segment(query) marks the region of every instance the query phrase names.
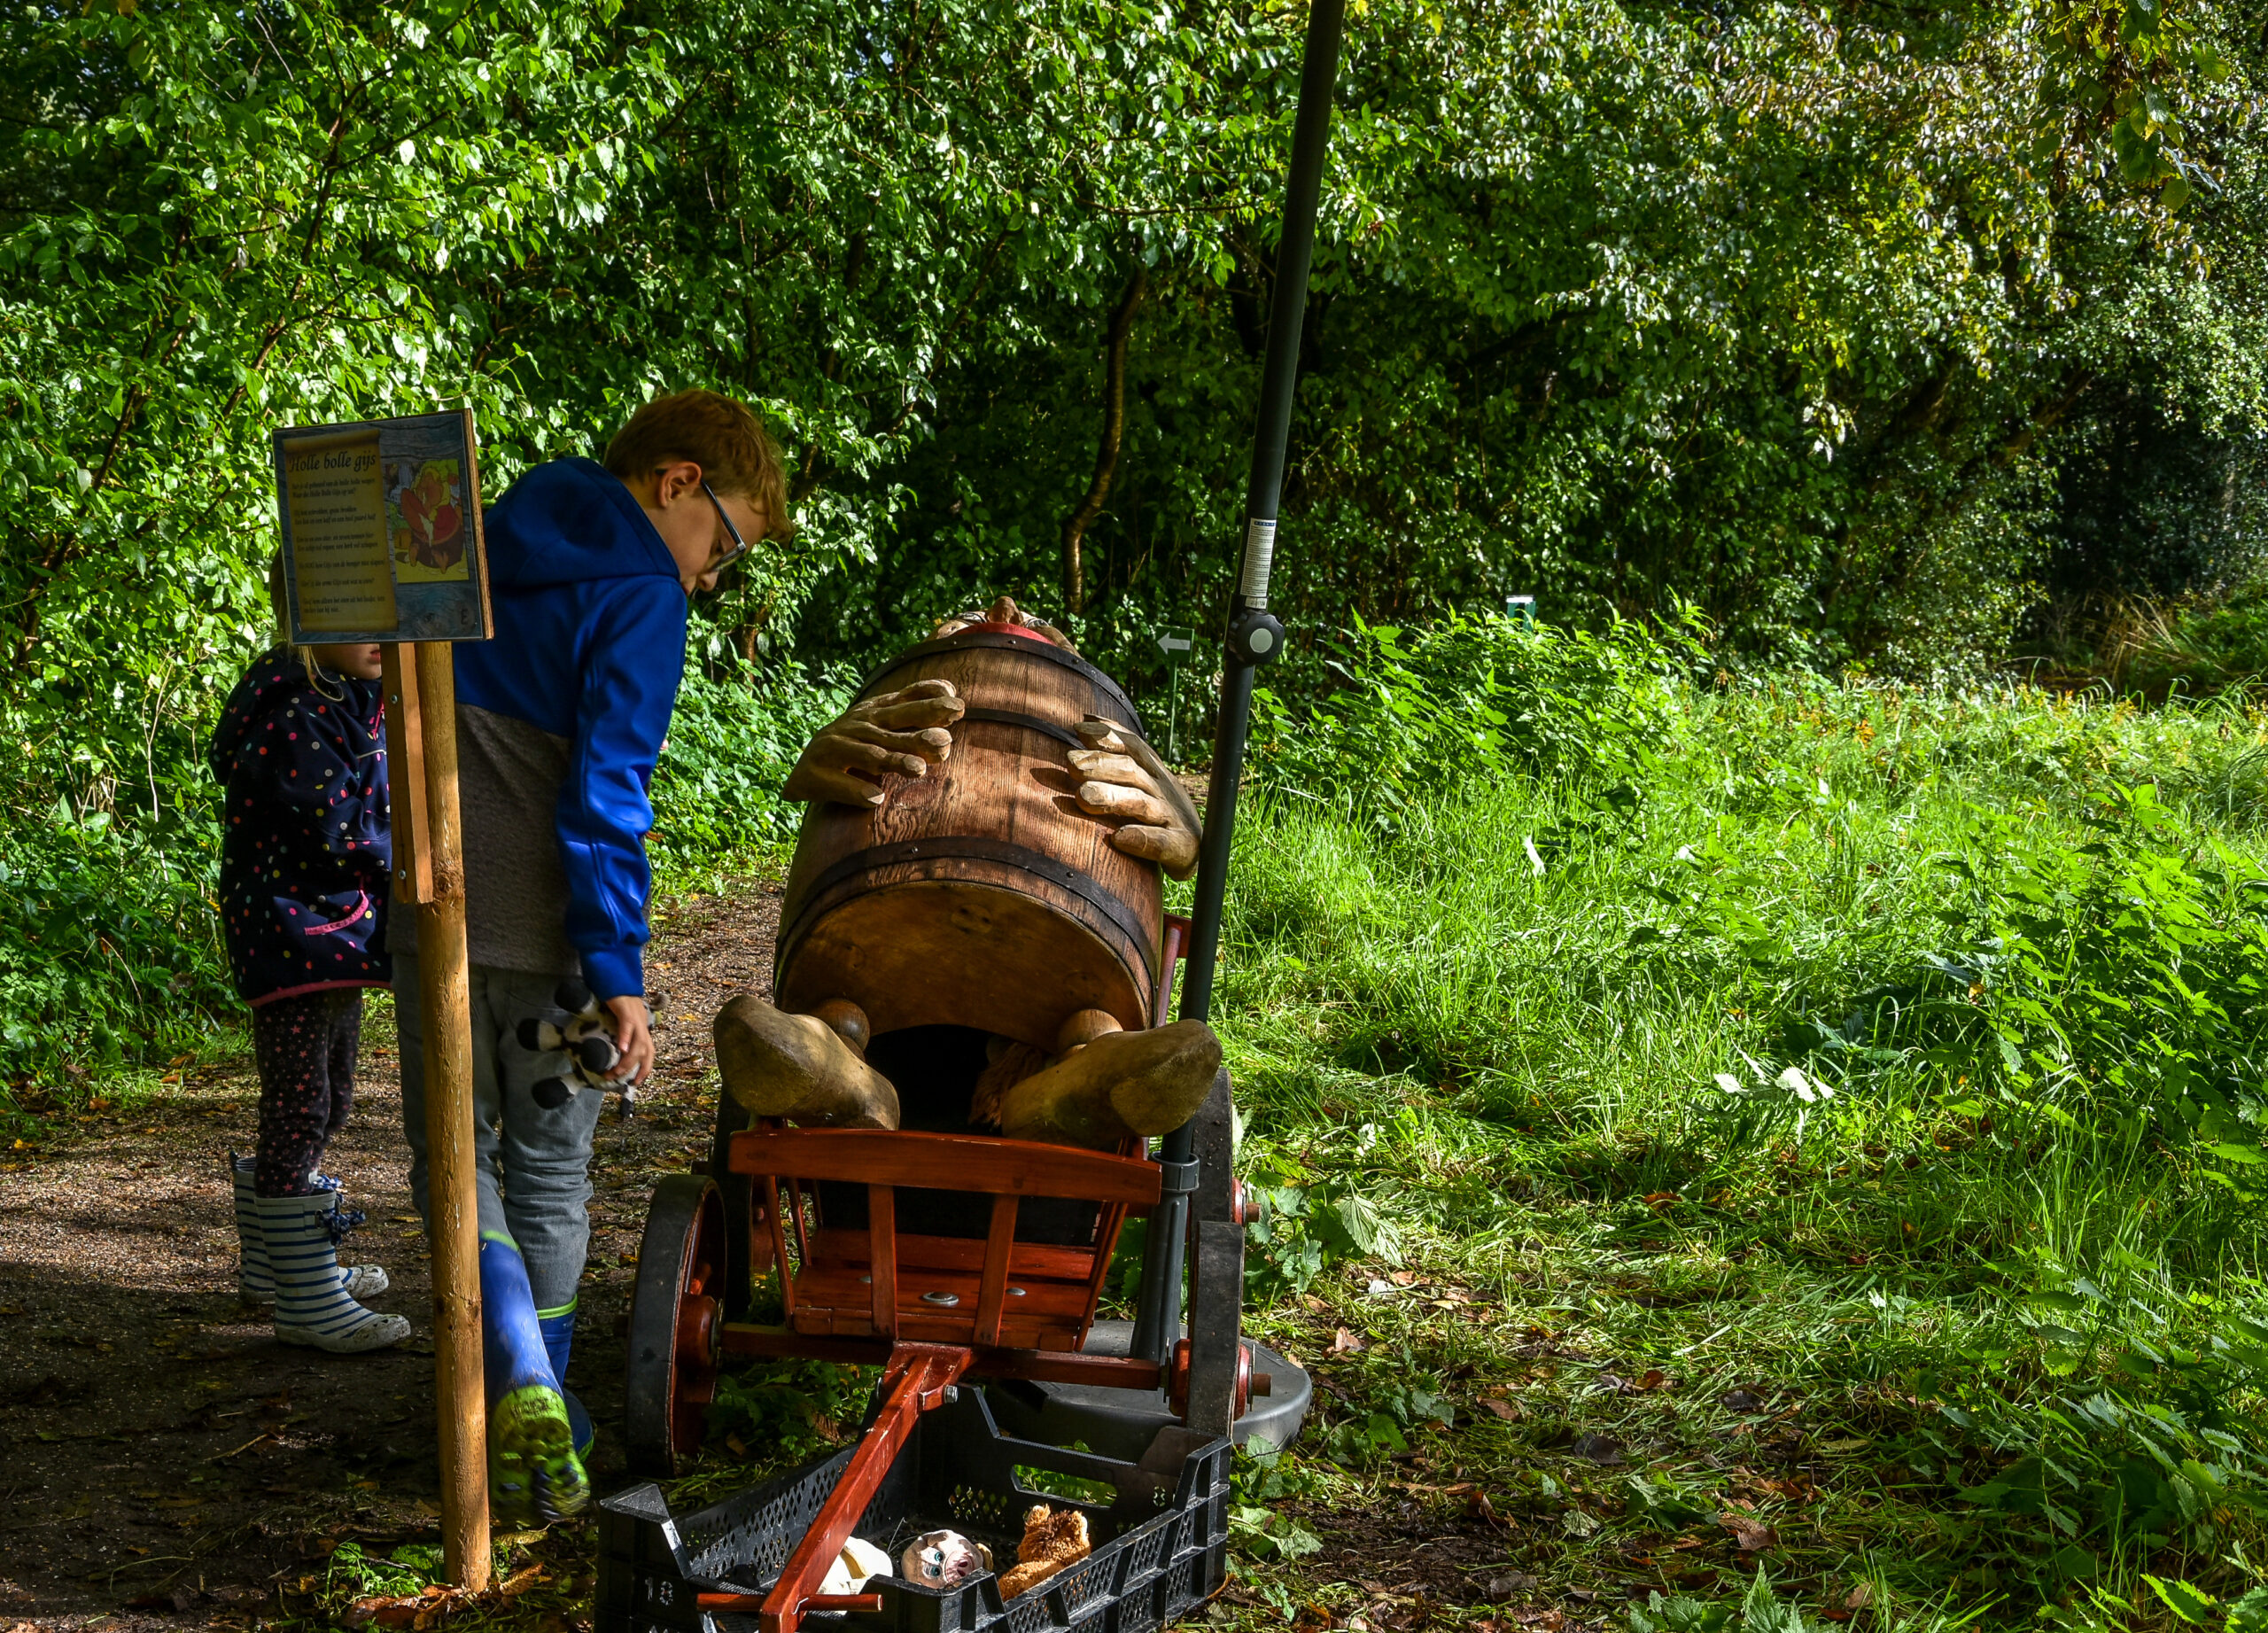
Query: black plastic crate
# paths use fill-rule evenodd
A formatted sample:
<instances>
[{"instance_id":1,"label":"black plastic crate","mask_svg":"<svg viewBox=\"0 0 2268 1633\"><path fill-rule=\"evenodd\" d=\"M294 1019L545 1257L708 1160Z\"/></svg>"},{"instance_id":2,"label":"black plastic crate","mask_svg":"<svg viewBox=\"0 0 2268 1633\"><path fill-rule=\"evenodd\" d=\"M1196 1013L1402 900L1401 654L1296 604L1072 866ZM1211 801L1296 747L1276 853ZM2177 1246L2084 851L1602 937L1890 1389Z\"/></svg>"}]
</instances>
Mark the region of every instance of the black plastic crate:
<instances>
[{"instance_id":1,"label":"black plastic crate","mask_svg":"<svg viewBox=\"0 0 2268 1633\"><path fill-rule=\"evenodd\" d=\"M872 1578L862 1591L881 1595L879 1612L806 1614L805 1626L851 1633L1149 1633L1177 1620L1216 1593L1223 1581L1231 1449L1228 1442L1168 1427L1137 1464L1002 1436L978 1388L962 1386L951 1403L922 1416L854 1531L896 1559L908 1542L929 1530L949 1527L989 1545L1000 1571L1014 1564L1024 1512L1036 1503L1080 1508L1088 1517L1092 1554L1004 1606L994 1574L940 1592L890 1575ZM649 1483L602 1500L595 1633L753 1633L756 1616L700 1611L697 1593L766 1591L838 1482L851 1454L848 1450L698 1512L673 1519L658 1487ZM1094 1504L1035 1489L1017 1477L1018 1467L1076 1477L1113 1488L1112 1501Z\"/></svg>"}]
</instances>

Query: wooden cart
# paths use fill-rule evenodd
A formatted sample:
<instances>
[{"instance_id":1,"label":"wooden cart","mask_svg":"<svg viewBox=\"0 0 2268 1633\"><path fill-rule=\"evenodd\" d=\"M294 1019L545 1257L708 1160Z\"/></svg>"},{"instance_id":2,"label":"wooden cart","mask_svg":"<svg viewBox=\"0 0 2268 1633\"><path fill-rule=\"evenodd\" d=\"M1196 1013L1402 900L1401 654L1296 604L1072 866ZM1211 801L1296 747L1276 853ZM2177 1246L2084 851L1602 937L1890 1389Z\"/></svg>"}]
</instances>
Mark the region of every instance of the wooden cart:
<instances>
[{"instance_id":1,"label":"wooden cart","mask_svg":"<svg viewBox=\"0 0 2268 1633\"><path fill-rule=\"evenodd\" d=\"M710 1174L671 1175L656 1188L645 1228L631 1322L626 1419L633 1468L657 1478L678 1473L701 1443L708 1405L725 1357L792 1357L882 1366L879 1406L835 1492L761 1601L708 1607L759 1613L766 1633L791 1633L807 1611L870 1608L880 1602L818 1596L819 1585L916 1422L964 1378L1095 1384L1166 1395L1179 1417L1217 1399L1229 1420L1242 1414L1254 1389L1251 1347L1238 1335L1242 1255L1200 1256L1192 1300L1194 1340L1182 1339L1167 1362L1083 1352L1123 1220L1157 1209L1171 1180L1197 1194L1196 1213L1242 1222L1242 1194L1223 1159L1174 1173L1138 1149L1111 1153L968 1134L745 1125L727 1099L722 1106ZM919 1234L898 1229L901 1192L943 1192L983 1200L967 1234ZM1019 1240L1025 1202L1060 1198L1093 1206L1092 1229L1076 1242ZM755 1282L774 1276L782 1319L766 1326L746 1319ZM863 1194L863 1223L829 1224L821 1186ZM1160 984L1153 1024L1161 1023L1185 924L1175 919L1166 931L1167 979ZM1213 1100L1224 1114L1229 1095L1223 1071Z\"/></svg>"}]
</instances>

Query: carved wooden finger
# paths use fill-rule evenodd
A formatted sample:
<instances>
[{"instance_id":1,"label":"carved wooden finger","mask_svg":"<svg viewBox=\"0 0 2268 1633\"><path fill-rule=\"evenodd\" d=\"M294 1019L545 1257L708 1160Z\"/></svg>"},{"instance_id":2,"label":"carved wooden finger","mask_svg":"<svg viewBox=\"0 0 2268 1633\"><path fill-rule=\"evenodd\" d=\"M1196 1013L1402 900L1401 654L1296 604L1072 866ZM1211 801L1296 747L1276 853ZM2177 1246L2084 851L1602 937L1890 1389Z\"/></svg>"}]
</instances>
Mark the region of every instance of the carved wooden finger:
<instances>
[{"instance_id":1,"label":"carved wooden finger","mask_svg":"<svg viewBox=\"0 0 2268 1633\"><path fill-rule=\"evenodd\" d=\"M966 704L958 696L948 695L876 702L860 705L854 717L885 729L903 731L944 727L959 719L966 712Z\"/></svg>"},{"instance_id":2,"label":"carved wooden finger","mask_svg":"<svg viewBox=\"0 0 2268 1633\"><path fill-rule=\"evenodd\" d=\"M1199 836L1179 827L1129 825L1119 828L1110 836L1110 844L1122 853L1159 864L1169 875L1180 880L1188 877L1196 862Z\"/></svg>"},{"instance_id":3,"label":"carved wooden finger","mask_svg":"<svg viewBox=\"0 0 2268 1633\"><path fill-rule=\"evenodd\" d=\"M820 800L854 805L879 805L883 797L881 788L844 772L808 761L798 766L782 790L782 798L793 802Z\"/></svg>"},{"instance_id":4,"label":"carved wooden finger","mask_svg":"<svg viewBox=\"0 0 2268 1633\"><path fill-rule=\"evenodd\" d=\"M1057 1035L1056 1050L1060 1056L1093 1041L1099 1037L1124 1030L1122 1023L1107 1011L1090 1008L1077 1011L1065 1020Z\"/></svg>"},{"instance_id":5,"label":"carved wooden finger","mask_svg":"<svg viewBox=\"0 0 2268 1633\"><path fill-rule=\"evenodd\" d=\"M1076 796L1082 809L1094 815L1158 825L1172 824L1176 818L1170 807L1155 795L1115 782L1089 781L1080 784Z\"/></svg>"},{"instance_id":6,"label":"carved wooden finger","mask_svg":"<svg viewBox=\"0 0 2268 1633\"><path fill-rule=\"evenodd\" d=\"M726 1089L741 1106L758 1116L781 1117L804 1126L897 1129L901 1116L896 1090L837 1030L818 1016L784 1014L750 992L729 1001L717 1015L714 1030L719 1070Z\"/></svg>"},{"instance_id":7,"label":"carved wooden finger","mask_svg":"<svg viewBox=\"0 0 2268 1633\"><path fill-rule=\"evenodd\" d=\"M1166 1134L1187 1121L1209 1091L1221 1059L1220 1043L1204 1022L1185 1021L1145 1031L1105 1033L1009 1090L1002 1100L998 1122L1007 1137L1107 1149L1130 1134Z\"/></svg>"},{"instance_id":8,"label":"carved wooden finger","mask_svg":"<svg viewBox=\"0 0 2268 1633\"><path fill-rule=\"evenodd\" d=\"M1076 750L1068 753L1069 761L1084 777L1134 788L1154 795L1160 792L1151 774L1132 758L1124 754L1092 750Z\"/></svg>"}]
</instances>

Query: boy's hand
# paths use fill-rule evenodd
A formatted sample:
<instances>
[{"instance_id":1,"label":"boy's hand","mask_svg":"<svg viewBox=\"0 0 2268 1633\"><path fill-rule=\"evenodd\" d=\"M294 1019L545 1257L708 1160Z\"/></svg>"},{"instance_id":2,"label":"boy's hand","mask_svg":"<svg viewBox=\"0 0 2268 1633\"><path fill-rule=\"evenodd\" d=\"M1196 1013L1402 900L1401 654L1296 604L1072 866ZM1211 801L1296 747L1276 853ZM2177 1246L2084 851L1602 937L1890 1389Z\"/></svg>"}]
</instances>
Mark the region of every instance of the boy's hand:
<instances>
[{"instance_id":1,"label":"boy's hand","mask_svg":"<svg viewBox=\"0 0 2268 1633\"><path fill-rule=\"evenodd\" d=\"M650 1076L656 1057L649 1008L641 997L625 996L602 1000L615 1020L615 1039L622 1056L607 1081L633 1086L643 1084Z\"/></svg>"},{"instance_id":2,"label":"boy's hand","mask_svg":"<svg viewBox=\"0 0 2268 1633\"><path fill-rule=\"evenodd\" d=\"M1076 792L1079 805L1090 814L1120 821L1110 843L1123 853L1159 863L1174 879L1187 879L1194 870L1202 828L1193 804L1150 746L1141 737L1109 720L1090 717L1076 729L1089 747L1070 752L1070 763L1084 780Z\"/></svg>"},{"instance_id":3,"label":"boy's hand","mask_svg":"<svg viewBox=\"0 0 2268 1633\"><path fill-rule=\"evenodd\" d=\"M858 704L822 730L806 746L782 789L782 797L790 801L827 800L867 807L879 805L883 796L875 781L885 771L918 778L949 757L952 741L946 727L961 718L966 706L949 680L931 678Z\"/></svg>"}]
</instances>

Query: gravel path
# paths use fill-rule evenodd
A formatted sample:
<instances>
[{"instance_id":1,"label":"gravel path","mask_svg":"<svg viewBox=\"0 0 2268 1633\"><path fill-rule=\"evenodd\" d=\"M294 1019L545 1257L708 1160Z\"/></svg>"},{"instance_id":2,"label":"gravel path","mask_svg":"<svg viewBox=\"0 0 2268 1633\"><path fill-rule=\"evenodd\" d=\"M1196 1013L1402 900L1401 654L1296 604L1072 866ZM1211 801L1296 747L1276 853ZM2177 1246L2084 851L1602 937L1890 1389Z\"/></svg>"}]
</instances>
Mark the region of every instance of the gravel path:
<instances>
[{"instance_id":1,"label":"gravel path","mask_svg":"<svg viewBox=\"0 0 2268 1633\"><path fill-rule=\"evenodd\" d=\"M353 1259L384 1264L394 1284L374 1305L410 1316L417 1333L407 1345L377 1355L339 1357L280 1345L235 1299L236 1244L224 1155L253 1140L258 1087L248 1056L176 1073L157 1098L93 1112L52 1144L0 1165L0 1629L239 1625L288 1611L319 1583L333 1551L351 1538L370 1550L438 1538L428 1262L408 1197L390 999L371 995L356 1116L324 1162L370 1220L350 1241ZM571 1381L600 1426L594 1474L601 1491L622 1485L622 1339L647 1197L655 1178L705 1154L716 1093L708 1020L734 990L769 987L777 887L752 887L738 896L682 898L670 904L649 960L649 985L661 995L657 1078L630 1121L610 1109L597 1138L591 1264Z\"/></svg>"}]
</instances>

